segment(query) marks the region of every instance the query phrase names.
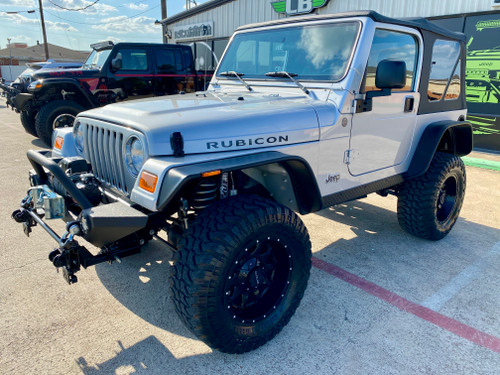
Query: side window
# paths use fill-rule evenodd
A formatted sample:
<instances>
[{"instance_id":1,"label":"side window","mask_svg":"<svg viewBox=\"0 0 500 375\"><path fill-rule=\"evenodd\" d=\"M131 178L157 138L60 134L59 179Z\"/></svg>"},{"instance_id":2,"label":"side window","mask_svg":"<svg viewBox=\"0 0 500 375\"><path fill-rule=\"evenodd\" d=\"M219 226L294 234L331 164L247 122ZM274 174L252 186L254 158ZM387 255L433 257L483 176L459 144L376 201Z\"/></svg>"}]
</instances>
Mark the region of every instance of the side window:
<instances>
[{"instance_id":1,"label":"side window","mask_svg":"<svg viewBox=\"0 0 500 375\"><path fill-rule=\"evenodd\" d=\"M175 74L183 71L183 67L182 60L181 51L177 50L167 49L162 50L158 50L156 56L156 62L157 72L162 74L168 73Z\"/></svg>"},{"instance_id":2,"label":"side window","mask_svg":"<svg viewBox=\"0 0 500 375\"><path fill-rule=\"evenodd\" d=\"M365 91L375 91L379 89L375 86L375 79L376 69L380 61L385 60L404 61L406 64L406 84L404 88L392 90L395 91L411 91L414 86L415 71L417 63L418 49L417 42L415 38L409 34L389 30L377 29L375 34L370 52L366 73L366 79L364 89Z\"/></svg>"},{"instance_id":3,"label":"side window","mask_svg":"<svg viewBox=\"0 0 500 375\"><path fill-rule=\"evenodd\" d=\"M449 100L457 99L460 95L460 81L461 75L460 46L458 42L446 40L437 39L434 43L432 52L431 67L429 80L428 93L427 93L429 101Z\"/></svg>"},{"instance_id":4,"label":"side window","mask_svg":"<svg viewBox=\"0 0 500 375\"><path fill-rule=\"evenodd\" d=\"M122 61L122 66L121 70L136 71L144 71L148 70L148 58L146 50L140 49L120 49L116 57L121 57Z\"/></svg>"}]
</instances>

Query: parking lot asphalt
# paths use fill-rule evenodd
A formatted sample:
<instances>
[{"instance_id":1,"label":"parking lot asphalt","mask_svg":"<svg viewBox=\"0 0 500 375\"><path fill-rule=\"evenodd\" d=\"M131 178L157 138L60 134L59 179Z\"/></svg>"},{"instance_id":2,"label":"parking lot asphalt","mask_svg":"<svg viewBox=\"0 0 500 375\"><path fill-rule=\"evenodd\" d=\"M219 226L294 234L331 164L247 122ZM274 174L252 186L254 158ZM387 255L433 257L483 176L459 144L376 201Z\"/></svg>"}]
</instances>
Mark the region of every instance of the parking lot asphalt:
<instances>
[{"instance_id":1,"label":"parking lot asphalt","mask_svg":"<svg viewBox=\"0 0 500 375\"><path fill-rule=\"evenodd\" d=\"M275 339L255 351L241 355L230 355L213 351L188 331L177 317L169 293L168 283L170 252L157 241L150 242L140 254L124 259L121 264L101 264L78 273L79 282L68 286L46 257L56 243L38 226L27 239L20 226L10 218L29 186L27 176L30 167L25 155L27 150L44 148L40 141L24 132L17 114L6 108L0 97L0 370L0 374L363 374L500 374L500 172L467 165L467 193L461 216L452 232L443 241L431 242L412 237L401 230L396 219L396 198L373 195L302 217L310 233L313 249L313 266L308 288L301 304L292 320ZM60 222L50 222L59 233L64 230ZM488 155L488 159L498 163L499 155Z\"/></svg>"}]
</instances>

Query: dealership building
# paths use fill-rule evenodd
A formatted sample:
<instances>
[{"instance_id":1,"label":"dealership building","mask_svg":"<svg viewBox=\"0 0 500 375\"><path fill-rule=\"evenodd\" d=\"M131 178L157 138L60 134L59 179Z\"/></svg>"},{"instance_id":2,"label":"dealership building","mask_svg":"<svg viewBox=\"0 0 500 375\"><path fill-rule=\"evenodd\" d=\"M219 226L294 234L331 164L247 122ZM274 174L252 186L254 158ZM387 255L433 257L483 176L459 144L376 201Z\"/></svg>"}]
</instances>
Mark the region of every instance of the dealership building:
<instances>
[{"instance_id":1,"label":"dealership building","mask_svg":"<svg viewBox=\"0 0 500 375\"><path fill-rule=\"evenodd\" d=\"M385 16L397 18L411 17L425 17L438 24L454 31L465 32L467 39L466 88L469 114L468 119L474 126L474 140L476 149L500 152L500 0L377 0L211 0L161 21L168 43L186 44L192 47L196 60L196 68L209 73L214 70L234 30L242 25L310 14L328 14L360 10L373 10Z\"/></svg>"}]
</instances>

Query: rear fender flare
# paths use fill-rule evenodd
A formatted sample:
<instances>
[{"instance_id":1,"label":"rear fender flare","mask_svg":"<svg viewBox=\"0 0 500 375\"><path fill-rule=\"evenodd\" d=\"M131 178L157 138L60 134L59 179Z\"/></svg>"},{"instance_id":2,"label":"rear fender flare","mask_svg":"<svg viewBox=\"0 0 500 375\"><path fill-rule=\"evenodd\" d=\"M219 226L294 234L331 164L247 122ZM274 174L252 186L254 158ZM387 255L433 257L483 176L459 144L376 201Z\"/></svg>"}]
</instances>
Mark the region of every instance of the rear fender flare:
<instances>
[{"instance_id":1,"label":"rear fender flare","mask_svg":"<svg viewBox=\"0 0 500 375\"><path fill-rule=\"evenodd\" d=\"M450 153L461 157L471 153L473 146L473 138L472 127L470 122L446 120L429 124L425 129L419 141L408 169L404 176L407 179L417 177L423 174L428 170L434 155L437 151Z\"/></svg>"}]
</instances>

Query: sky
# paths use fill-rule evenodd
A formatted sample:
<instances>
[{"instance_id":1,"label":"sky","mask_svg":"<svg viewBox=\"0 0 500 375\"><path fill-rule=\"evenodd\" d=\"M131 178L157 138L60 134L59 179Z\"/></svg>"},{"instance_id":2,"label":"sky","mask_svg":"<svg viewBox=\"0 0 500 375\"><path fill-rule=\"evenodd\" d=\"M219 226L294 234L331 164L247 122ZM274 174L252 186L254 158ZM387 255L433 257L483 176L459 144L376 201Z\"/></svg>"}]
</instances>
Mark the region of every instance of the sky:
<instances>
[{"instance_id":1,"label":"sky","mask_svg":"<svg viewBox=\"0 0 500 375\"><path fill-rule=\"evenodd\" d=\"M161 0L141 0L137 1L99 0L93 5L96 0L42 0L48 43L77 50L90 50L89 45L96 42L106 40L134 42L162 42L161 26L154 24L155 20L161 20ZM0 0L0 49L7 48L8 44L7 38L11 38L11 43L26 43L30 46L43 41L38 0ZM171 16L185 10L186 0L167 0L167 15ZM196 0L198 5L209 0ZM27 13L28 10L35 10L35 13ZM7 14L7 12L19 12L16 14ZM90 6L84 10L76 10ZM73 9L66 10L61 8Z\"/></svg>"}]
</instances>

